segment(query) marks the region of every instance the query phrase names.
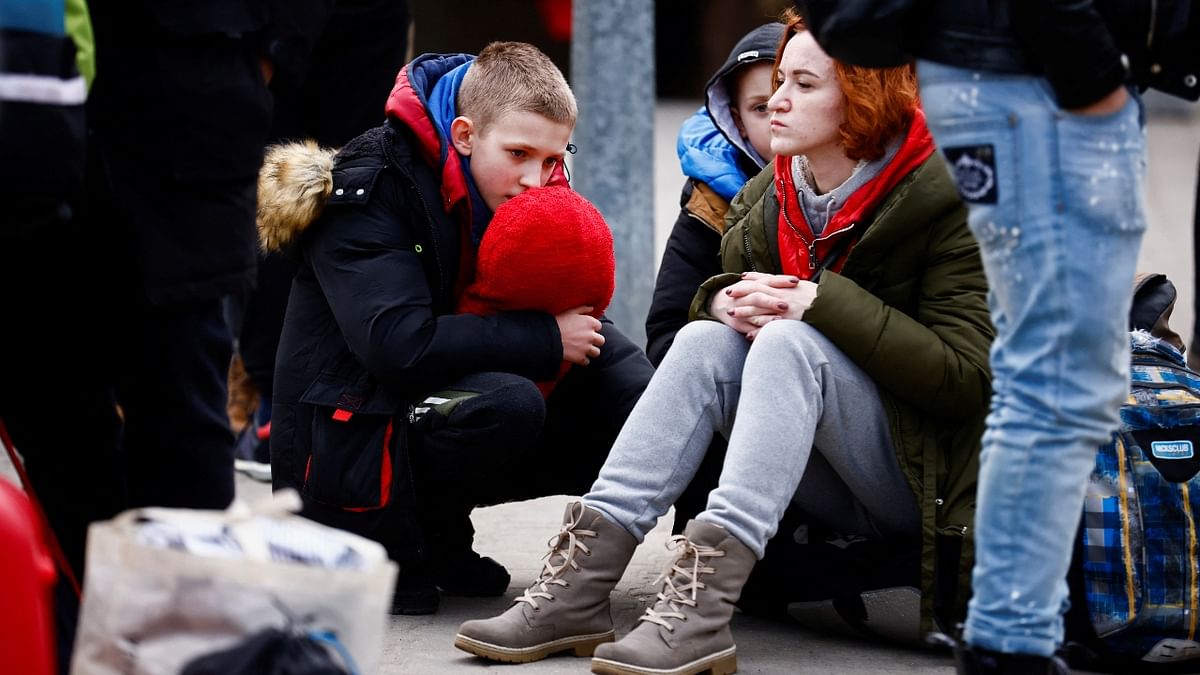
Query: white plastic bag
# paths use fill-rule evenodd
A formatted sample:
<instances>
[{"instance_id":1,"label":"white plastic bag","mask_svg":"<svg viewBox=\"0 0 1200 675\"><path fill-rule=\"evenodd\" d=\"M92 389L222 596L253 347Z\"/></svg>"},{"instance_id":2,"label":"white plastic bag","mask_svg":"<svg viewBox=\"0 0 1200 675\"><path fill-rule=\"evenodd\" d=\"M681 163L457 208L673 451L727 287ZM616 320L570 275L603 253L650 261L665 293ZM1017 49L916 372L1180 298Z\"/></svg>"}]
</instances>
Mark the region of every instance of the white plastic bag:
<instances>
[{"instance_id":1,"label":"white plastic bag","mask_svg":"<svg viewBox=\"0 0 1200 675\"><path fill-rule=\"evenodd\" d=\"M251 509L238 501L225 512L153 508L131 510L89 528L84 594L71 671L72 675L174 675L191 659L231 646L266 627L283 627L291 620L315 629L332 631L346 647L361 673L377 673L397 569L379 543L293 515L300 503L295 491L285 490L266 505Z\"/></svg>"}]
</instances>

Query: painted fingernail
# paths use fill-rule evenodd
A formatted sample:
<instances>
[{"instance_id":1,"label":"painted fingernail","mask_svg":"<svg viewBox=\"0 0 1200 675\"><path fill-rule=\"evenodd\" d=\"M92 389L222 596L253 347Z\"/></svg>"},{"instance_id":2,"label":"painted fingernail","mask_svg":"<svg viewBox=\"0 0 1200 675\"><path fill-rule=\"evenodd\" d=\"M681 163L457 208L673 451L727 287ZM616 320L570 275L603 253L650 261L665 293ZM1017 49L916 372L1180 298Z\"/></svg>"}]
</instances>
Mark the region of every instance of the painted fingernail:
<instances>
[{"instance_id":1,"label":"painted fingernail","mask_svg":"<svg viewBox=\"0 0 1200 675\"><path fill-rule=\"evenodd\" d=\"M799 283L800 279L795 277L793 277L789 280L794 283Z\"/></svg>"},{"instance_id":2,"label":"painted fingernail","mask_svg":"<svg viewBox=\"0 0 1200 675\"><path fill-rule=\"evenodd\" d=\"M732 295L732 289L726 289L725 292L726 295Z\"/></svg>"},{"instance_id":3,"label":"painted fingernail","mask_svg":"<svg viewBox=\"0 0 1200 675\"><path fill-rule=\"evenodd\" d=\"M727 314L730 316L734 316L735 313L733 309L729 309L731 310L727 310Z\"/></svg>"},{"instance_id":4,"label":"painted fingernail","mask_svg":"<svg viewBox=\"0 0 1200 675\"><path fill-rule=\"evenodd\" d=\"M777 307L782 310L786 310L788 307L787 303L783 302L777 303Z\"/></svg>"}]
</instances>

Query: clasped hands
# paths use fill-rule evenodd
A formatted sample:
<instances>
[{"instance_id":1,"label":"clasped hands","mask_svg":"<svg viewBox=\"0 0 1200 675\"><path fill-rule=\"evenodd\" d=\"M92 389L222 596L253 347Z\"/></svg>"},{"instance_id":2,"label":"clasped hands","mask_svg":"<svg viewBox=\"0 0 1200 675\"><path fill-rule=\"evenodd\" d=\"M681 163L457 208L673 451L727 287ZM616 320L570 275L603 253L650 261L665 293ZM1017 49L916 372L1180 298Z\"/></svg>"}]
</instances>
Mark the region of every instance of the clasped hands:
<instances>
[{"instance_id":1,"label":"clasped hands","mask_svg":"<svg viewBox=\"0 0 1200 675\"><path fill-rule=\"evenodd\" d=\"M713 294L709 307L710 314L722 322L746 336L747 340L753 340L764 325L772 321L780 319L800 320L813 303L817 293L817 284L791 275L768 274L753 272L744 272L740 281Z\"/></svg>"}]
</instances>

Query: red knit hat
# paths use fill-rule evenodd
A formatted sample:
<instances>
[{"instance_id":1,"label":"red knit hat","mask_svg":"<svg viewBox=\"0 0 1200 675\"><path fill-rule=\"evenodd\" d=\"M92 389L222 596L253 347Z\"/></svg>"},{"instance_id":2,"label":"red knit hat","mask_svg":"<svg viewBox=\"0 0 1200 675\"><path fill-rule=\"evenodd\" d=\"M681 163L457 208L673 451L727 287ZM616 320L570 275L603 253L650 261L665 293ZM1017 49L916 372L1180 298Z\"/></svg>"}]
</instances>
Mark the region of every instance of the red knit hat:
<instances>
[{"instance_id":1,"label":"red knit hat","mask_svg":"<svg viewBox=\"0 0 1200 675\"><path fill-rule=\"evenodd\" d=\"M615 258L612 234L601 213L587 200L567 186L548 186L528 190L502 204L496 211L479 245L474 279L459 299L458 312L486 315L500 311L537 310L556 315L579 306L593 306L591 315L598 318L610 303L615 287ZM543 395L548 397L556 382L538 383ZM564 361L557 377L564 376L571 365Z\"/></svg>"},{"instance_id":2,"label":"red knit hat","mask_svg":"<svg viewBox=\"0 0 1200 675\"><path fill-rule=\"evenodd\" d=\"M615 262L612 233L599 211L586 199L567 186L550 186L528 190L502 204L496 211L483 236L478 251L474 281L467 287L459 301L459 311L480 314L518 310L539 310L553 315L583 305L593 306L592 316L599 317L610 303L615 288Z\"/></svg>"}]
</instances>

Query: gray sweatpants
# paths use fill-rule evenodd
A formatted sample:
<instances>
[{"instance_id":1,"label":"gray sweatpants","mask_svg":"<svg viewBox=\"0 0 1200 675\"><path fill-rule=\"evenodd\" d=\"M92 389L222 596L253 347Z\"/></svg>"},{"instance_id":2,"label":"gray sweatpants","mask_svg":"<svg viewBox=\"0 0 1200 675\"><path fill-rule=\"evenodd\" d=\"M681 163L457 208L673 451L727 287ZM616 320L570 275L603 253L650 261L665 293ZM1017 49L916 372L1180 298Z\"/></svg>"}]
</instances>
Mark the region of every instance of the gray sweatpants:
<instances>
[{"instance_id":1,"label":"gray sweatpants","mask_svg":"<svg viewBox=\"0 0 1200 675\"><path fill-rule=\"evenodd\" d=\"M919 535L920 510L898 463L884 410L874 381L818 331L802 321L777 320L764 327L752 343L731 328L714 321L695 321L684 327L626 422L585 501L642 540L692 480L715 432L724 435L730 443L717 488L710 493L706 509L697 518L726 528L760 557L790 501L798 502L808 514L840 532L876 538Z\"/></svg>"}]
</instances>

